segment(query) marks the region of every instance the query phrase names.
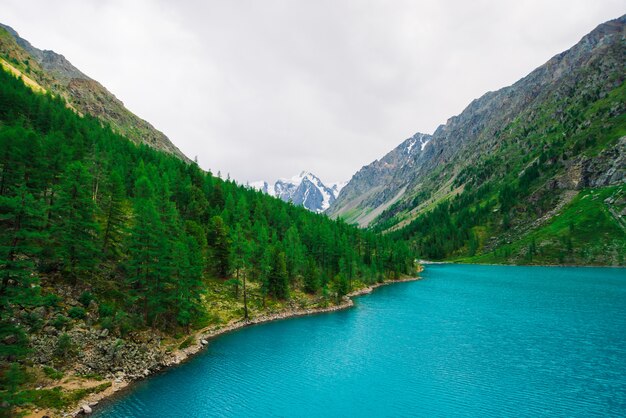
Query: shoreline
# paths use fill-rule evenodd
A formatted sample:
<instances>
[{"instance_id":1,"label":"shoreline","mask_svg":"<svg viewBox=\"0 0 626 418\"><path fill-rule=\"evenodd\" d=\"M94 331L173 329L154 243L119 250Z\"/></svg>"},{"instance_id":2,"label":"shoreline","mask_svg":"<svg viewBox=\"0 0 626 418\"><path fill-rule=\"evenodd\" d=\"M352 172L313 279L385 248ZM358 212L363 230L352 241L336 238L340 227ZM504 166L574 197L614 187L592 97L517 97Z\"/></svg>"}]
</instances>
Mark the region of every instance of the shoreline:
<instances>
[{"instance_id":1,"label":"shoreline","mask_svg":"<svg viewBox=\"0 0 626 418\"><path fill-rule=\"evenodd\" d=\"M561 267L584 268L609 268L626 269L626 265L621 266L619 265L592 265L570 264L514 264L492 263L485 263L462 261L439 261L419 260L420 264L425 265L465 265L494 266L517 267Z\"/></svg>"},{"instance_id":2,"label":"shoreline","mask_svg":"<svg viewBox=\"0 0 626 418\"><path fill-rule=\"evenodd\" d=\"M130 388L134 383L181 364L188 360L208 346L208 341L224 334L250 326L286 319L345 310L354 306L353 298L370 294L376 289L380 287L398 283L417 281L422 280L421 276L403 278L376 283L351 292L345 295L339 304L316 308L304 308L292 309L267 315L263 315L247 321L241 320L233 321L223 326L213 326L202 329L192 334L194 338L194 344L184 349L177 349L170 353L159 369L151 372L142 378L126 380L120 379L108 379L102 382L110 382L111 386L101 392L93 394L81 400L78 404L70 413L62 416L82 416L84 406L94 409L102 401L108 400ZM418 273L424 271L422 266Z\"/></svg>"}]
</instances>

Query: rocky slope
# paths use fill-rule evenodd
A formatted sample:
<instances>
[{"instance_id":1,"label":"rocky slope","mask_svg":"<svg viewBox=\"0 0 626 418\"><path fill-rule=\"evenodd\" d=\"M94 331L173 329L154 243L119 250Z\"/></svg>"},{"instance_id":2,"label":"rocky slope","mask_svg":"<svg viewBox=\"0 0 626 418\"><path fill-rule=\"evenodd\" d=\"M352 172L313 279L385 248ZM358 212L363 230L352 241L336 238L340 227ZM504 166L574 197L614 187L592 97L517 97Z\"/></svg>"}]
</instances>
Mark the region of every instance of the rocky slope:
<instances>
[{"instance_id":1,"label":"rocky slope","mask_svg":"<svg viewBox=\"0 0 626 418\"><path fill-rule=\"evenodd\" d=\"M325 185L316 175L302 170L300 174L289 179L279 179L272 185L265 181L259 181L251 183L250 186L272 196L277 197L286 202L291 202L296 205L304 207L314 212L322 212L329 208L342 190L344 183L336 183Z\"/></svg>"},{"instance_id":2,"label":"rocky slope","mask_svg":"<svg viewBox=\"0 0 626 418\"><path fill-rule=\"evenodd\" d=\"M419 157L424 151L431 139L431 135L420 133L416 133L382 158L364 167L356 173L344 188L340 198L335 201L328 210L329 215L340 216L350 223L357 223L362 226L366 226L385 209L401 196L405 189L405 180L416 168L416 163Z\"/></svg>"},{"instance_id":3,"label":"rocky slope","mask_svg":"<svg viewBox=\"0 0 626 418\"><path fill-rule=\"evenodd\" d=\"M20 37L17 32L8 26L0 24L0 63L5 69L30 80L29 86L39 91L48 91L55 95L61 95L72 108L82 114L88 114L96 117L109 124L115 131L138 143L144 143L154 148L168 152L186 161L191 161L163 134L146 121L140 118L125 108L124 104L103 86L83 73L69 62L64 56L49 50L41 50L33 46L26 40Z\"/></svg>"},{"instance_id":4,"label":"rocky slope","mask_svg":"<svg viewBox=\"0 0 626 418\"><path fill-rule=\"evenodd\" d=\"M486 94L475 100L459 115L451 118L436 130L423 150L411 154L408 162L398 158L405 143L380 160L365 167L354 176L328 211L329 215L392 232L409 226L401 236L413 240L417 248L427 244L416 236L430 236L436 228L423 216L448 201L447 213L460 229L463 209L454 202L465 201L465 236L457 238L466 244L446 248L439 256L468 255L470 237L476 240L472 253L492 250L520 239L531 230L547 226L583 188L621 187L626 182L621 139L626 133L624 79L626 75L626 46L625 37L626 15L599 26L569 50L559 54L511 86ZM513 204L503 205L502 189L508 187L513 190ZM486 207L492 212L488 218L475 220ZM601 256L593 262L602 263ZM621 248L621 234L617 246Z\"/></svg>"}]
</instances>

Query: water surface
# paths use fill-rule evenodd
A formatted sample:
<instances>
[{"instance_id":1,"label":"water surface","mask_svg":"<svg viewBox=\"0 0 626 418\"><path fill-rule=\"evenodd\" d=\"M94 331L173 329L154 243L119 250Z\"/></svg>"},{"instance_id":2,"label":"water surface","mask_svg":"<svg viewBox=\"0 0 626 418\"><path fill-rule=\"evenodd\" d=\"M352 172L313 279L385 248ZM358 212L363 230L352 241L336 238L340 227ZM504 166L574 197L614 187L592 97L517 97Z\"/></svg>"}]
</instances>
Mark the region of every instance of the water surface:
<instances>
[{"instance_id":1,"label":"water surface","mask_svg":"<svg viewBox=\"0 0 626 418\"><path fill-rule=\"evenodd\" d=\"M626 416L626 270L595 268L515 267L452 265L430 265L423 274L424 280L382 287L370 295L356 299L355 309L257 325L210 340L209 348L185 364L134 385L129 392L95 410L98 417L250 417L261 416L304 417L350 416L422 416L426 417L505 416Z\"/></svg>"}]
</instances>

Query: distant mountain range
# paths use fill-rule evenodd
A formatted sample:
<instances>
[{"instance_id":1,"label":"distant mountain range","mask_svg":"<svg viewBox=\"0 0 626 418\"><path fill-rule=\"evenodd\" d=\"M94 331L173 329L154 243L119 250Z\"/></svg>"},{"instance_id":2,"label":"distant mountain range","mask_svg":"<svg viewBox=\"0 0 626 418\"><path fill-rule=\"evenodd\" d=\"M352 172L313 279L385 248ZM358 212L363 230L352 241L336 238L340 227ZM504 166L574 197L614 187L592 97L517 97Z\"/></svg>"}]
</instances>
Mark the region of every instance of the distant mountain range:
<instances>
[{"instance_id":1,"label":"distant mountain range","mask_svg":"<svg viewBox=\"0 0 626 418\"><path fill-rule=\"evenodd\" d=\"M311 173L303 170L300 174L289 179L278 179L273 185L265 181L257 181L249 184L250 186L272 196L277 197L286 202L291 202L296 205L304 207L314 212L322 212L329 208L338 196L341 190L346 183L332 183L325 185L318 177Z\"/></svg>"},{"instance_id":2,"label":"distant mountain range","mask_svg":"<svg viewBox=\"0 0 626 418\"><path fill-rule=\"evenodd\" d=\"M33 46L10 27L0 23L0 65L6 70L22 78L30 88L40 92L48 92L63 97L71 108L83 115L88 114L98 118L107 123L116 131L137 143L142 143L177 156L186 161L190 161L163 133L125 108L124 104L98 82L87 76L69 62L64 56L49 50L41 50Z\"/></svg>"},{"instance_id":3,"label":"distant mountain range","mask_svg":"<svg viewBox=\"0 0 626 418\"><path fill-rule=\"evenodd\" d=\"M626 143L626 15L598 26L570 49L557 55L514 84L476 99L459 115L452 117L431 135L417 134L380 159L364 167L355 174L326 213L386 233L395 238L409 240L416 253L426 258L533 264L625 264L626 255Z\"/></svg>"}]
</instances>

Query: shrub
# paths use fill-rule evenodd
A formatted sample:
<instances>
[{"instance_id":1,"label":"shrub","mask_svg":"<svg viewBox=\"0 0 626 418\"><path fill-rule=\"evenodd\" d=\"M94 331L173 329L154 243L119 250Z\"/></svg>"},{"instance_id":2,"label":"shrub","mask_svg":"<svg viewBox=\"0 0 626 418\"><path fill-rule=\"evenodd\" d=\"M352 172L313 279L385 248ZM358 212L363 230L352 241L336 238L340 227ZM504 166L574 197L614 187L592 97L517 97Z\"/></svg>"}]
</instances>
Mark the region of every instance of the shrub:
<instances>
[{"instance_id":1,"label":"shrub","mask_svg":"<svg viewBox=\"0 0 626 418\"><path fill-rule=\"evenodd\" d=\"M85 309L81 307L73 307L69 309L68 314L69 317L75 319L82 319L85 317L86 313Z\"/></svg>"},{"instance_id":2,"label":"shrub","mask_svg":"<svg viewBox=\"0 0 626 418\"><path fill-rule=\"evenodd\" d=\"M55 317L55 318L52 322L52 326L54 326L57 330L61 330L66 326L70 319L60 314Z\"/></svg>"},{"instance_id":3,"label":"shrub","mask_svg":"<svg viewBox=\"0 0 626 418\"><path fill-rule=\"evenodd\" d=\"M184 349L192 345L193 341L193 337L189 336L179 345L179 349Z\"/></svg>"},{"instance_id":4,"label":"shrub","mask_svg":"<svg viewBox=\"0 0 626 418\"><path fill-rule=\"evenodd\" d=\"M54 380L59 380L64 377L64 373L53 368L52 367L44 366L43 370L45 375L49 378L53 379Z\"/></svg>"},{"instance_id":5,"label":"shrub","mask_svg":"<svg viewBox=\"0 0 626 418\"><path fill-rule=\"evenodd\" d=\"M94 297L90 292L86 291L84 292L83 292L79 298L79 302L85 307L88 307L92 300L93 302L94 298Z\"/></svg>"},{"instance_id":6,"label":"shrub","mask_svg":"<svg viewBox=\"0 0 626 418\"><path fill-rule=\"evenodd\" d=\"M109 331L113 331L115 327L115 325L112 317L104 317L100 322L101 327L104 329L108 329Z\"/></svg>"},{"instance_id":7,"label":"shrub","mask_svg":"<svg viewBox=\"0 0 626 418\"><path fill-rule=\"evenodd\" d=\"M58 295L54 294L49 294L42 297L42 305L48 307L58 307L59 303L61 299Z\"/></svg>"},{"instance_id":8,"label":"shrub","mask_svg":"<svg viewBox=\"0 0 626 418\"><path fill-rule=\"evenodd\" d=\"M100 317L111 317L115 315L115 307L111 304L106 303L102 303L99 307L99 313Z\"/></svg>"},{"instance_id":9,"label":"shrub","mask_svg":"<svg viewBox=\"0 0 626 418\"><path fill-rule=\"evenodd\" d=\"M57 347L55 349L54 354L57 359L65 359L72 356L76 354L77 349L76 346L68 334L64 333L59 338L57 343Z\"/></svg>"}]
</instances>

